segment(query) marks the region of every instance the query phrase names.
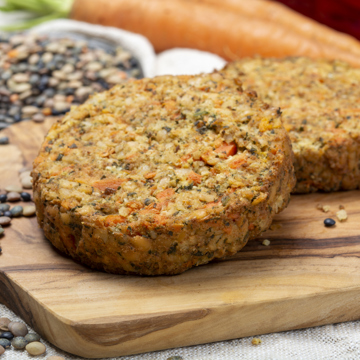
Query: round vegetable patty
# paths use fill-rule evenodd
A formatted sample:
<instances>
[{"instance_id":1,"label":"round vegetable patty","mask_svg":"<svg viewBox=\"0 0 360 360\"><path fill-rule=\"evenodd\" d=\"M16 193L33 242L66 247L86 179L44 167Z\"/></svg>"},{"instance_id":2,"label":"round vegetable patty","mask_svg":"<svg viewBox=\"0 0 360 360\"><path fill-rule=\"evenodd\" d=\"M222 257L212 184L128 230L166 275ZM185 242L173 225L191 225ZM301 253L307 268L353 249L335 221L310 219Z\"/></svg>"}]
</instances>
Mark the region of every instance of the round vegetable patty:
<instances>
[{"instance_id":1,"label":"round vegetable patty","mask_svg":"<svg viewBox=\"0 0 360 360\"><path fill-rule=\"evenodd\" d=\"M51 128L34 163L33 186L39 224L55 247L91 267L114 273L133 273L145 275L178 274L194 266L205 264L213 259L236 254L249 240L268 228L274 215L286 206L295 181L292 162L293 158L290 141L280 119L280 112L257 99L256 94L243 92L239 81L226 79L219 73L196 76L168 76L132 81L92 97L84 104L75 108Z\"/></svg>"}]
</instances>

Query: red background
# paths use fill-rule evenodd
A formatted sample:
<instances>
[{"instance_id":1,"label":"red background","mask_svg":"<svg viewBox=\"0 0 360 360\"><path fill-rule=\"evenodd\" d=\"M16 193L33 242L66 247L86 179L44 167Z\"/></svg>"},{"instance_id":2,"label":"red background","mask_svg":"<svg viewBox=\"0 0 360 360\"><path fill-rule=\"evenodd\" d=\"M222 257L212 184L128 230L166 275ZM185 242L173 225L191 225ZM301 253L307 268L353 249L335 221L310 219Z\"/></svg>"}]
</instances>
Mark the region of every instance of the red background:
<instances>
[{"instance_id":1,"label":"red background","mask_svg":"<svg viewBox=\"0 0 360 360\"><path fill-rule=\"evenodd\" d=\"M360 0L312 0L281 0L279 1L288 6L296 11L316 20L337 30L348 33L359 39L360 39Z\"/></svg>"}]
</instances>

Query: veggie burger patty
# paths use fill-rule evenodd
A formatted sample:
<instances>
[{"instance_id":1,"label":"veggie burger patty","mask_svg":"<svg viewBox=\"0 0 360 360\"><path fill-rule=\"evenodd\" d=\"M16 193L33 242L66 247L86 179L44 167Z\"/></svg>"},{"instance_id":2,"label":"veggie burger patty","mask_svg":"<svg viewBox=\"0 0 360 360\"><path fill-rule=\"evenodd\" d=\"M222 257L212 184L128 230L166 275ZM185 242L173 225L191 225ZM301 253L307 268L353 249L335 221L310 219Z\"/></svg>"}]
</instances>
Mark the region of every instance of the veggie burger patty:
<instances>
[{"instance_id":1,"label":"veggie burger patty","mask_svg":"<svg viewBox=\"0 0 360 360\"><path fill-rule=\"evenodd\" d=\"M360 148L360 70L338 61L318 60L302 58L269 59L253 58L241 60L230 64L222 71L229 77L236 77L243 82L244 89L253 89L261 96L263 100L280 107L283 112L284 125L289 133L295 156L295 172L297 179L297 185L293 192L302 193L313 192L318 190L327 191L348 190L360 188L360 168L359 164Z\"/></svg>"},{"instance_id":2,"label":"veggie burger patty","mask_svg":"<svg viewBox=\"0 0 360 360\"><path fill-rule=\"evenodd\" d=\"M71 110L64 118L52 126L34 163L33 176L34 197L39 223L48 238L55 247L91 267L114 273L133 273L145 275L178 274L194 266L207 263L213 259L235 254L252 238L268 228L274 215L286 206L295 181L293 170L293 156L288 135L282 124L279 111L262 102L252 92L244 93L238 80L226 79L219 73L197 76L168 76L132 81L92 97L84 104Z\"/></svg>"}]
</instances>

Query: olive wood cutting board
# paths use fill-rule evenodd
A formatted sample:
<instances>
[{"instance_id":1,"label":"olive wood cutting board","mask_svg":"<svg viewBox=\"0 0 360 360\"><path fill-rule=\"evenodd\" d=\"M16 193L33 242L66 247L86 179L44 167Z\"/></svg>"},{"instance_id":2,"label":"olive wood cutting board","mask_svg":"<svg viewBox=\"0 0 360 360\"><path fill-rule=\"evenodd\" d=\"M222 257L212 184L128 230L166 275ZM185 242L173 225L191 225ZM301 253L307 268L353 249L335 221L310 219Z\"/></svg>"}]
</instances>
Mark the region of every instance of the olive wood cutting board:
<instances>
[{"instance_id":1,"label":"olive wood cutting board","mask_svg":"<svg viewBox=\"0 0 360 360\"><path fill-rule=\"evenodd\" d=\"M360 191L292 196L289 207L275 218L272 228L259 239L250 241L243 250L231 258L195 268L177 276L144 277L115 275L94 271L75 262L56 251L44 237L34 218L15 218L0 241L3 252L0 258L0 301L20 316L45 338L63 350L88 358L109 357L146 352L175 347L191 345L352 320L360 318ZM13 126L0 133L10 136L10 145L0 146L0 188L13 184L19 184L18 172L21 167L30 165L51 122L47 120L43 125L25 122ZM324 228L323 219L334 216L340 204L345 206L349 219L344 223L337 222L335 228ZM318 203L330 205L331 209L327 215L315 208ZM269 246L261 245L264 238L271 240Z\"/></svg>"}]
</instances>

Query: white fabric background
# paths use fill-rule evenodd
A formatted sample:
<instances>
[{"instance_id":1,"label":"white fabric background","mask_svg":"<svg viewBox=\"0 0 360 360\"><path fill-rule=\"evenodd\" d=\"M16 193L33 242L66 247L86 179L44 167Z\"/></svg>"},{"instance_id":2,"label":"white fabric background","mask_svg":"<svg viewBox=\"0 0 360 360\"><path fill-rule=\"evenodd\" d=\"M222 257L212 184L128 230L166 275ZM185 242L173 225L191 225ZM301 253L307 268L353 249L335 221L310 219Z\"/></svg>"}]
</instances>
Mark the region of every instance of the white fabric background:
<instances>
[{"instance_id":1,"label":"white fabric background","mask_svg":"<svg viewBox=\"0 0 360 360\"><path fill-rule=\"evenodd\" d=\"M293 331L258 336L262 341L261 345L255 346L251 344L252 338L246 338L157 352L111 359L134 360L165 360L169 357L176 355L182 356L184 360L283 360L291 359L312 360L351 360L360 359L360 321L351 322ZM223 66L223 60L215 55L192 51L171 50L159 56L155 70L157 74L178 74L210 71ZM44 359L51 355L63 356L67 360L83 359L82 358L70 355L42 340L47 345L47 353L35 359ZM13 350L8 350L1 356L1 360L13 360L34 359L34 357L27 355L26 351ZM12 320L22 320L0 303L0 317L7 317ZM0 26L15 22L20 17L0 13ZM201 66L205 63L206 67Z\"/></svg>"},{"instance_id":2,"label":"white fabric background","mask_svg":"<svg viewBox=\"0 0 360 360\"><path fill-rule=\"evenodd\" d=\"M174 349L131 356L119 357L110 359L133 360L165 360L169 357L177 355L182 356L184 360L286 360L290 359L303 360L355 360L360 359L360 321L356 321L306 329L258 336L263 342L259 345L255 346L251 344L252 337ZM2 360L45 359L51 355L61 356L68 360L77 360L84 359L66 353L46 342L41 340L47 347L47 353L39 357L28 356L26 351L7 350L0 358ZM0 317L7 317L12 320L19 320L16 316L3 305L0 305Z\"/></svg>"}]
</instances>

